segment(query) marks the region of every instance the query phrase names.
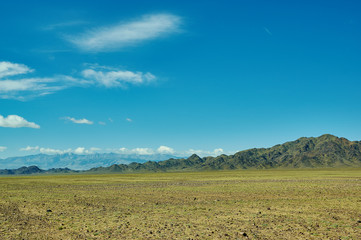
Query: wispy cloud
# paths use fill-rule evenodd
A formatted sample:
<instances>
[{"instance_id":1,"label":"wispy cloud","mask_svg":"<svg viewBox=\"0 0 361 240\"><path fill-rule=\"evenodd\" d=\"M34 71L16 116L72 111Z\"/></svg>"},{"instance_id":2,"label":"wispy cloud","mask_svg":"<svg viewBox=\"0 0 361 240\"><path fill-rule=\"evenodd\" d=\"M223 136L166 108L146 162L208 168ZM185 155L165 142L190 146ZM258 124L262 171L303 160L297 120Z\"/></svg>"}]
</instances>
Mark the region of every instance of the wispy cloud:
<instances>
[{"instance_id":1,"label":"wispy cloud","mask_svg":"<svg viewBox=\"0 0 361 240\"><path fill-rule=\"evenodd\" d=\"M82 34L75 36L68 36L66 39L80 49L85 51L96 52L100 52L114 50L118 49L144 41L160 37L179 31L181 21L180 17L170 14L154 14L152 15L145 15L138 20L122 23L112 26L98 28L90 30Z\"/></svg>"},{"instance_id":2,"label":"wispy cloud","mask_svg":"<svg viewBox=\"0 0 361 240\"><path fill-rule=\"evenodd\" d=\"M4 152L7 148L8 147L2 146L0 146L0 152Z\"/></svg>"},{"instance_id":3,"label":"wispy cloud","mask_svg":"<svg viewBox=\"0 0 361 240\"><path fill-rule=\"evenodd\" d=\"M3 62L0 62L0 79L6 77L16 75L29 73L35 71L27 66L22 64L13 63L5 61L1 61Z\"/></svg>"},{"instance_id":4,"label":"wispy cloud","mask_svg":"<svg viewBox=\"0 0 361 240\"><path fill-rule=\"evenodd\" d=\"M97 71L93 69L84 69L82 73L83 78L89 81L89 83L95 84L107 87L109 88L113 87L117 87L126 88L129 84L138 85L148 83L156 79L154 75L148 72L148 73L125 71L120 70L116 71Z\"/></svg>"},{"instance_id":5,"label":"wispy cloud","mask_svg":"<svg viewBox=\"0 0 361 240\"><path fill-rule=\"evenodd\" d=\"M273 35L271 31L266 27L264 27L264 31L269 35L272 36Z\"/></svg>"},{"instance_id":6,"label":"wispy cloud","mask_svg":"<svg viewBox=\"0 0 361 240\"><path fill-rule=\"evenodd\" d=\"M0 115L0 127L15 128L20 128L24 127L31 128L35 128L37 129L41 127L37 124L33 122L29 122L25 119L24 118L17 115L9 115L6 117L2 117L4 116Z\"/></svg>"},{"instance_id":7,"label":"wispy cloud","mask_svg":"<svg viewBox=\"0 0 361 240\"><path fill-rule=\"evenodd\" d=\"M47 95L51 94L60 90L62 90L68 87L67 84L62 83L59 79L55 78L25 78L21 79L16 79L8 80L10 79L2 80L0 78L0 98L6 99L10 99L25 100L35 97ZM67 78L63 78L64 81Z\"/></svg>"},{"instance_id":8,"label":"wispy cloud","mask_svg":"<svg viewBox=\"0 0 361 240\"><path fill-rule=\"evenodd\" d=\"M36 77L31 78L19 76L19 75L26 74L33 72L34 70L23 64L14 63L8 62L0 62L0 98L7 99L27 100L27 99L38 96L42 96L50 94L68 87L72 85L77 85L76 80L69 76L62 76L60 75L52 77L48 77L44 78Z\"/></svg>"},{"instance_id":9,"label":"wispy cloud","mask_svg":"<svg viewBox=\"0 0 361 240\"><path fill-rule=\"evenodd\" d=\"M42 78L36 77L32 78L20 77L18 75L32 72L34 71L25 65L7 62L0 62L0 98L7 99L27 100L32 98L51 94L64 89L74 87L95 87L118 88L126 88L131 85L144 85L156 81L157 78L152 74L148 72L144 73L118 69L105 66L100 66L96 64L90 66L74 76L61 75L57 75L50 77Z\"/></svg>"},{"instance_id":10,"label":"wispy cloud","mask_svg":"<svg viewBox=\"0 0 361 240\"><path fill-rule=\"evenodd\" d=\"M129 118L124 119L129 122L132 122L133 120Z\"/></svg>"},{"instance_id":11,"label":"wispy cloud","mask_svg":"<svg viewBox=\"0 0 361 240\"><path fill-rule=\"evenodd\" d=\"M72 117L65 117L63 118L77 124L85 124L92 125L93 123L94 122L87 119L83 118L84 119L76 119Z\"/></svg>"}]
</instances>

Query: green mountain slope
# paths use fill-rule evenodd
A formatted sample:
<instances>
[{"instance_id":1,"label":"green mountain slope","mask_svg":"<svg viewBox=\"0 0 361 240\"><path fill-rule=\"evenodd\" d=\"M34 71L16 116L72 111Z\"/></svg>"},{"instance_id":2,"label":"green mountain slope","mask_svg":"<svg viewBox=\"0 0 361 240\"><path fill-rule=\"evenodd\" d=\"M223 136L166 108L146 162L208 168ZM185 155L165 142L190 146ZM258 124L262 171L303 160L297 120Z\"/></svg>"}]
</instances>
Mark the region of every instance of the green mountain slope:
<instances>
[{"instance_id":1,"label":"green mountain slope","mask_svg":"<svg viewBox=\"0 0 361 240\"><path fill-rule=\"evenodd\" d=\"M338 167L361 167L361 141L350 141L344 138L340 138L327 134L316 138L312 137L308 138L304 137L300 138L295 141L288 142L268 148L256 148L238 152L233 155L222 155L215 157L207 157L201 158L195 154L185 159L170 159L158 162L150 161L144 163L114 164L108 167L99 167L84 171L78 171L76 172L95 173L121 173L144 172L188 171L193 171L231 169L258 169L281 168L315 168ZM45 171L33 166L28 168L24 167L16 170L0 170L0 174L20 174L43 173L76 173L69 169L52 169Z\"/></svg>"},{"instance_id":2,"label":"green mountain slope","mask_svg":"<svg viewBox=\"0 0 361 240\"><path fill-rule=\"evenodd\" d=\"M352 142L344 138L340 138L327 134L316 138L312 137L308 138L304 137L295 141L289 142L269 148L256 148L238 152L233 155L221 155L217 157L207 157L201 158L195 154L186 159L171 159L158 162L134 163L127 165L118 165L118 172L166 171L203 170L238 169L257 169L280 168L311 168L334 167L361 167L361 141L355 141ZM91 172L113 172L114 166L107 168L97 168L89 170Z\"/></svg>"}]
</instances>

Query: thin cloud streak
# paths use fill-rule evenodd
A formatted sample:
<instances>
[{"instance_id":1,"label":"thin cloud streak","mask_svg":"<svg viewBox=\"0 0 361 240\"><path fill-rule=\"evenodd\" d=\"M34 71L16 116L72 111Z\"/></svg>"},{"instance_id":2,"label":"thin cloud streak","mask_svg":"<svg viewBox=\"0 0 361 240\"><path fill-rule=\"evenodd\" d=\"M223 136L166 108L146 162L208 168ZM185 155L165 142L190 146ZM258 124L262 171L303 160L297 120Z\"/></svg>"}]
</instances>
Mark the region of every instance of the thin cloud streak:
<instances>
[{"instance_id":1,"label":"thin cloud streak","mask_svg":"<svg viewBox=\"0 0 361 240\"><path fill-rule=\"evenodd\" d=\"M273 34L272 33L268 28L264 27L264 30L268 35L272 36Z\"/></svg>"},{"instance_id":2,"label":"thin cloud streak","mask_svg":"<svg viewBox=\"0 0 361 240\"><path fill-rule=\"evenodd\" d=\"M97 71L93 69L87 69L82 71L82 75L89 83L98 84L105 87L109 88L114 87L118 87L125 88L129 84L138 85L150 82L156 79L154 75L148 72L144 74L144 73L140 72L124 71L121 70L117 71Z\"/></svg>"},{"instance_id":3,"label":"thin cloud streak","mask_svg":"<svg viewBox=\"0 0 361 240\"><path fill-rule=\"evenodd\" d=\"M95 52L102 52L115 50L147 40L158 38L166 35L172 33L179 31L181 21L180 17L170 14L155 14L151 15L144 15L141 19L134 21L120 24L113 26L94 29L77 36L69 36L65 38L67 40L78 48L84 51Z\"/></svg>"},{"instance_id":4,"label":"thin cloud streak","mask_svg":"<svg viewBox=\"0 0 361 240\"><path fill-rule=\"evenodd\" d=\"M94 122L87 119L83 118L84 119L76 119L72 117L65 117L63 118L77 124L85 124L92 125L93 123Z\"/></svg>"}]
</instances>

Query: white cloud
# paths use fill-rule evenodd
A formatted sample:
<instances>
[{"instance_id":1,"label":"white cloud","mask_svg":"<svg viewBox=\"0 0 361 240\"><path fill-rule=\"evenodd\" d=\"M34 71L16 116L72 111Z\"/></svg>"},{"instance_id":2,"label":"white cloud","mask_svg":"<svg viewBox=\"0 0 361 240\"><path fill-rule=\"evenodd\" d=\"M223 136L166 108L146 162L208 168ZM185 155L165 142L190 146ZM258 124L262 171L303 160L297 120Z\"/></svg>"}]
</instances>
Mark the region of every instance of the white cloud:
<instances>
[{"instance_id":1,"label":"white cloud","mask_svg":"<svg viewBox=\"0 0 361 240\"><path fill-rule=\"evenodd\" d=\"M40 126L35 123L31 122L29 122L22 117L21 117L17 115L10 115L5 118L1 115L0 116L0 127L17 128L25 127L32 128L40 128Z\"/></svg>"},{"instance_id":2,"label":"white cloud","mask_svg":"<svg viewBox=\"0 0 361 240\"><path fill-rule=\"evenodd\" d=\"M155 154L155 151L151 148L139 148L129 149L122 147L123 148L116 149L115 152L123 154L130 154L147 155L151 155Z\"/></svg>"},{"instance_id":3,"label":"white cloud","mask_svg":"<svg viewBox=\"0 0 361 240\"><path fill-rule=\"evenodd\" d=\"M76 148L73 152L73 153L78 154L91 154L95 152L97 152L101 150L100 148L92 147L89 149L87 149L83 147L80 147Z\"/></svg>"},{"instance_id":4,"label":"white cloud","mask_svg":"<svg viewBox=\"0 0 361 240\"><path fill-rule=\"evenodd\" d=\"M224 153L224 150L222 148L217 148L212 151L198 150L190 149L184 153L188 155L195 154L196 154L200 156L218 156Z\"/></svg>"},{"instance_id":5,"label":"white cloud","mask_svg":"<svg viewBox=\"0 0 361 240\"><path fill-rule=\"evenodd\" d=\"M141 19L134 21L125 23L121 23L113 26L94 29L77 36L68 36L66 39L80 49L85 51L96 52L100 52L118 49L144 41L164 36L170 33L178 31L181 23L180 17L169 14L155 14L143 16Z\"/></svg>"},{"instance_id":6,"label":"white cloud","mask_svg":"<svg viewBox=\"0 0 361 240\"><path fill-rule=\"evenodd\" d=\"M0 92L22 91L30 91L28 90L34 91L45 90L49 90L50 87L46 85L46 83L53 82L53 80L48 78L28 78L30 79L10 80L1 80L0 83Z\"/></svg>"},{"instance_id":7,"label":"white cloud","mask_svg":"<svg viewBox=\"0 0 361 240\"><path fill-rule=\"evenodd\" d=\"M67 76L59 76L43 78L36 77L32 78L20 77L18 75L30 73L34 71L27 66L22 64L7 62L0 62L0 98L6 99L10 99L25 100L28 98L50 94L68 87L70 84L74 85L74 78Z\"/></svg>"},{"instance_id":8,"label":"white cloud","mask_svg":"<svg viewBox=\"0 0 361 240\"><path fill-rule=\"evenodd\" d=\"M118 70L116 71L111 71L107 70L103 71L99 70L97 71L93 69L84 69L81 74L89 83L98 85L103 86L108 88L115 87L120 87L125 88L129 84L138 85L147 83L151 82L157 78L154 75L148 72L147 73L127 71Z\"/></svg>"},{"instance_id":9,"label":"white cloud","mask_svg":"<svg viewBox=\"0 0 361 240\"><path fill-rule=\"evenodd\" d=\"M214 149L213 151L199 150L190 149L184 152L176 152L173 148L166 146L162 145L155 150L151 148L141 148L141 147L130 149L124 147L116 149L106 148L108 149L103 149L99 148L95 147L88 148L82 147L78 147L74 149L70 148L62 150L60 149L46 148L37 146L31 147L33 146L28 146L19 150L22 151L37 151L44 154L59 154L72 153L81 155L88 154L92 154L97 152L101 152L103 150L103 152L113 152L121 154L132 155L130 154L145 155L166 154L170 154L176 156L182 157L186 157L191 155L196 154L202 157L207 156L218 156L224 153L224 150L221 148ZM231 155L231 152L226 153Z\"/></svg>"},{"instance_id":10,"label":"white cloud","mask_svg":"<svg viewBox=\"0 0 361 240\"><path fill-rule=\"evenodd\" d=\"M187 155L195 154L200 155L205 155L203 154L207 151L200 150L190 149L184 153L188 154Z\"/></svg>"},{"instance_id":11,"label":"white cloud","mask_svg":"<svg viewBox=\"0 0 361 240\"><path fill-rule=\"evenodd\" d=\"M102 121L99 121L98 124L101 125L106 125L106 123Z\"/></svg>"},{"instance_id":12,"label":"white cloud","mask_svg":"<svg viewBox=\"0 0 361 240\"><path fill-rule=\"evenodd\" d=\"M4 152L7 148L8 147L2 146L0 146L0 152Z\"/></svg>"},{"instance_id":13,"label":"white cloud","mask_svg":"<svg viewBox=\"0 0 361 240\"><path fill-rule=\"evenodd\" d=\"M115 152L125 154L129 154L130 150L127 149L127 148L121 147L123 148L116 149ZM112 151L112 149L108 149L111 151Z\"/></svg>"},{"instance_id":14,"label":"white cloud","mask_svg":"<svg viewBox=\"0 0 361 240\"><path fill-rule=\"evenodd\" d=\"M9 99L25 100L37 96L42 96L54 93L55 92L67 88L67 85L62 85L54 78L24 78L26 79L8 80L9 79L3 80L0 79L0 98Z\"/></svg>"},{"instance_id":15,"label":"white cloud","mask_svg":"<svg viewBox=\"0 0 361 240\"><path fill-rule=\"evenodd\" d=\"M37 95L39 96L49 94L55 91L63 89L63 87L59 85L54 84L57 80L54 78L31 78L9 79L9 77L30 73L34 71L27 66L23 64L13 63L4 61L0 63L0 98L9 99L14 99L23 100L29 95Z\"/></svg>"},{"instance_id":16,"label":"white cloud","mask_svg":"<svg viewBox=\"0 0 361 240\"><path fill-rule=\"evenodd\" d=\"M101 151L101 148L93 147L91 147L89 151L91 152L100 151Z\"/></svg>"},{"instance_id":17,"label":"white cloud","mask_svg":"<svg viewBox=\"0 0 361 240\"><path fill-rule=\"evenodd\" d=\"M224 152L225 151L221 148L217 148L219 149L214 149L214 152L213 150L214 155L218 156L219 155L223 154Z\"/></svg>"},{"instance_id":18,"label":"white cloud","mask_svg":"<svg viewBox=\"0 0 361 240\"><path fill-rule=\"evenodd\" d=\"M175 153L174 149L171 148L166 146L160 146L157 150L158 153L163 154L173 154Z\"/></svg>"},{"instance_id":19,"label":"white cloud","mask_svg":"<svg viewBox=\"0 0 361 240\"><path fill-rule=\"evenodd\" d=\"M136 154L143 155L150 155L154 154L154 150L150 148L135 148L131 150L131 152Z\"/></svg>"},{"instance_id":20,"label":"white cloud","mask_svg":"<svg viewBox=\"0 0 361 240\"><path fill-rule=\"evenodd\" d=\"M126 121L130 122L134 121L132 119L128 118L126 118Z\"/></svg>"},{"instance_id":21,"label":"white cloud","mask_svg":"<svg viewBox=\"0 0 361 240\"><path fill-rule=\"evenodd\" d=\"M61 154L68 153L72 151L71 149L66 150L62 150L47 148L40 148L39 151L44 154Z\"/></svg>"},{"instance_id":22,"label":"white cloud","mask_svg":"<svg viewBox=\"0 0 361 240\"><path fill-rule=\"evenodd\" d=\"M144 73L118 69L94 64L78 73L79 77L75 77L64 75L56 75L52 77L33 77L35 78L20 77L17 75L28 73L34 71L25 65L7 62L0 62L0 98L7 99L25 100L54 93L61 90L72 87L95 87L118 88L125 88L129 85L142 85L150 83L156 80L156 77L152 74L148 72Z\"/></svg>"},{"instance_id":23,"label":"white cloud","mask_svg":"<svg viewBox=\"0 0 361 240\"><path fill-rule=\"evenodd\" d=\"M82 119L76 119L72 117L66 117L64 118L74 123L79 124L87 124L92 125L93 123L93 121L88 120L84 118Z\"/></svg>"},{"instance_id":24,"label":"white cloud","mask_svg":"<svg viewBox=\"0 0 361 240\"><path fill-rule=\"evenodd\" d=\"M28 73L35 71L31 69L25 65L21 64L13 63L5 61L1 61L0 64L0 78L16 75Z\"/></svg>"},{"instance_id":25,"label":"white cloud","mask_svg":"<svg viewBox=\"0 0 361 240\"><path fill-rule=\"evenodd\" d=\"M74 152L76 154L84 154L86 151L84 147L79 147L75 149Z\"/></svg>"},{"instance_id":26,"label":"white cloud","mask_svg":"<svg viewBox=\"0 0 361 240\"><path fill-rule=\"evenodd\" d=\"M67 153L82 154L91 154L93 153L101 150L100 148L92 147L89 149L87 149L83 147L79 147L74 149L71 149L71 148L63 150L58 149L46 148L41 148L35 149L40 151L40 153L47 154L51 154L49 155L56 154L63 154Z\"/></svg>"},{"instance_id":27,"label":"white cloud","mask_svg":"<svg viewBox=\"0 0 361 240\"><path fill-rule=\"evenodd\" d=\"M31 147L32 146L28 146L25 148L20 148L20 151L35 151L39 150L39 146Z\"/></svg>"},{"instance_id":28,"label":"white cloud","mask_svg":"<svg viewBox=\"0 0 361 240\"><path fill-rule=\"evenodd\" d=\"M164 154L176 154L175 150L172 148L165 146L160 146L156 151L151 148L138 148L128 149L123 147L118 149L109 149L107 150L113 151L117 153L124 154L132 154L145 155Z\"/></svg>"}]
</instances>

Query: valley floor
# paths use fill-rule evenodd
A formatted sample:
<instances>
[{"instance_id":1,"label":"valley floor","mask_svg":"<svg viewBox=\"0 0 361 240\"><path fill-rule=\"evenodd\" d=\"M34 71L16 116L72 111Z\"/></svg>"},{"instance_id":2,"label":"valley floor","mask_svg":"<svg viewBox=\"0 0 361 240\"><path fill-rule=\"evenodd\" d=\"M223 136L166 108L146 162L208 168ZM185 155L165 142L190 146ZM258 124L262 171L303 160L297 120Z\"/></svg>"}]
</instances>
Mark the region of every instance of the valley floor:
<instances>
[{"instance_id":1,"label":"valley floor","mask_svg":"<svg viewBox=\"0 0 361 240\"><path fill-rule=\"evenodd\" d=\"M0 177L0 239L361 239L361 169L323 169L319 170L246 170L183 173L84 175L34 176Z\"/></svg>"}]
</instances>

